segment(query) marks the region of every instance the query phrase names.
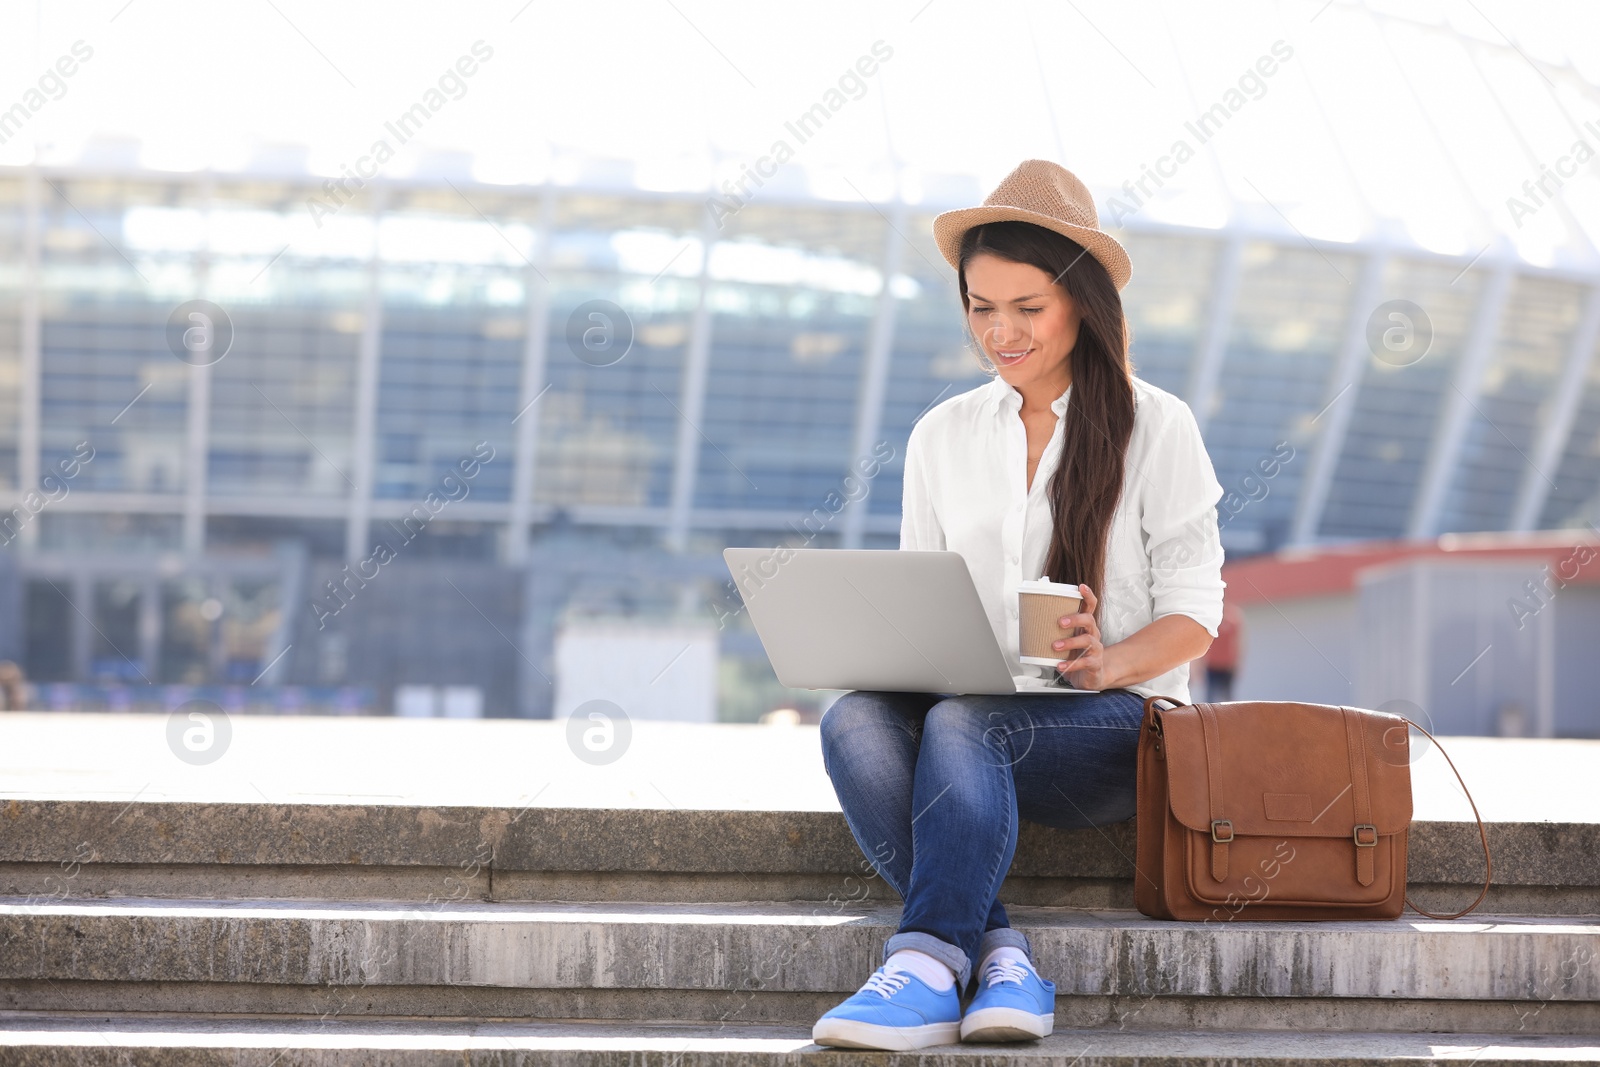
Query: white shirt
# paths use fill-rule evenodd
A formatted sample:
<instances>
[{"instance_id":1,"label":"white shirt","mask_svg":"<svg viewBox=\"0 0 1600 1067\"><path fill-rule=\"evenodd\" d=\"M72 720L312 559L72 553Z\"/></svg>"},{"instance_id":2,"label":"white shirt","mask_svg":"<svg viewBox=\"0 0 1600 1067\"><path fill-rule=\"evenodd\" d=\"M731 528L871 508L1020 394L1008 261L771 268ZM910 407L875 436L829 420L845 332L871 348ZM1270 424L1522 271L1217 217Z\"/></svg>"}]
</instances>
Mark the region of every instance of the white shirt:
<instances>
[{"instance_id":1,"label":"white shirt","mask_svg":"<svg viewBox=\"0 0 1600 1067\"><path fill-rule=\"evenodd\" d=\"M1059 458L1070 387L1052 405L1058 421L1029 488L1026 481L1027 439L1020 413L1022 394L998 376L989 383L941 402L912 427L905 456L901 550L954 550L964 557L1001 649L1007 654L1014 677L1052 677L1056 670L1020 663L1016 582L1041 578L1053 531L1048 486ZM1110 527L1104 587L1097 590L1103 644L1115 644L1162 616L1179 613L1195 619L1215 638L1222 616L1224 582L1220 575L1223 558L1215 506L1223 494L1192 411L1179 397L1134 377L1135 421L1126 457L1123 490ZM1144 696L1163 695L1189 702L1188 663L1127 688ZM1064 575L1068 584L1086 579Z\"/></svg>"}]
</instances>

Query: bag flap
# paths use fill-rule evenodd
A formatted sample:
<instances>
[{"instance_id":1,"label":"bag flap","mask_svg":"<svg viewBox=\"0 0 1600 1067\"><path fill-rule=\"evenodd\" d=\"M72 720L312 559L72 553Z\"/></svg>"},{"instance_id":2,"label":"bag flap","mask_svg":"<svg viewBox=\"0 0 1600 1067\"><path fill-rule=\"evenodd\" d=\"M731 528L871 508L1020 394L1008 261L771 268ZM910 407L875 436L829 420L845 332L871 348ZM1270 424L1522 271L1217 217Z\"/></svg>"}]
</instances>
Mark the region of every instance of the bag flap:
<instances>
[{"instance_id":1,"label":"bag flap","mask_svg":"<svg viewBox=\"0 0 1600 1067\"><path fill-rule=\"evenodd\" d=\"M1244 701L1213 704L1220 741L1220 817L1230 821L1236 834L1350 837L1357 820L1345 719L1339 706L1273 701ZM1363 740L1372 823L1380 834L1396 833L1408 827L1412 811L1408 732L1402 717L1352 707ZM1173 816L1187 828L1209 832L1212 816L1206 739L1200 711L1191 705L1156 711L1164 741L1170 804Z\"/></svg>"}]
</instances>

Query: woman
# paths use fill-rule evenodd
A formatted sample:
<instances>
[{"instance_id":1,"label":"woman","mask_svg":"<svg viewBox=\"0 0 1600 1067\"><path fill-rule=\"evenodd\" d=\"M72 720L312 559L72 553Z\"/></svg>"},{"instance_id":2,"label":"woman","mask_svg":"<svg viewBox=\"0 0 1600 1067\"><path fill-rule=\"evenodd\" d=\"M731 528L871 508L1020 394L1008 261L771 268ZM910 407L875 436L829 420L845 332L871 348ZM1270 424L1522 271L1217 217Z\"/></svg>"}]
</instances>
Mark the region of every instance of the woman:
<instances>
[{"instance_id":1,"label":"woman","mask_svg":"<svg viewBox=\"0 0 1600 1067\"><path fill-rule=\"evenodd\" d=\"M1223 587L1215 505L1222 494L1193 415L1184 401L1131 375L1120 291L1132 273L1125 250L1101 230L1089 191L1070 172L1048 161L1028 160L1007 177L981 207L943 213L933 223L940 249L955 268L979 360L994 381L937 405L912 428L905 460L901 549L955 551L963 555L1015 675L1035 670L1018 662L1017 581L1041 577L1080 588L1082 611L1061 617L1059 680L1088 694L977 696L857 691L831 705L820 724L825 764L856 842L904 902L900 926L886 946L884 963L858 992L820 1018L812 1035L819 1044L905 1050L958 1040L1025 1040L1051 1033L1055 986L1038 973L1027 938L1011 928L997 894L1013 857L1019 817L1063 829L1119 822L1135 815L1135 756L1144 696L1159 694L1188 701L1188 664L1205 653L1221 620ZM973 977L977 988L963 1016L959 997Z\"/></svg>"}]
</instances>

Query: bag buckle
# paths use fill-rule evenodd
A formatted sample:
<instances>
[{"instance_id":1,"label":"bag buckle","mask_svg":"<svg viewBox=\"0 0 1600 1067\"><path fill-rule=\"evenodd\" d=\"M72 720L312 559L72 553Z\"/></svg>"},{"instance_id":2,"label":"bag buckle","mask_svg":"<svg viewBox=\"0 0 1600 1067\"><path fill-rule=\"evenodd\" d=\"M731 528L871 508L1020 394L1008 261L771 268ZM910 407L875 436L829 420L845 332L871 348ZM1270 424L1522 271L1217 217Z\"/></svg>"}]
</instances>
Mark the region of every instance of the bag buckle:
<instances>
[{"instance_id":1,"label":"bag buckle","mask_svg":"<svg viewBox=\"0 0 1600 1067\"><path fill-rule=\"evenodd\" d=\"M1211 837L1214 843L1227 843L1232 841L1234 837L1232 822L1228 820L1212 820L1211 825Z\"/></svg>"},{"instance_id":2,"label":"bag buckle","mask_svg":"<svg viewBox=\"0 0 1600 1067\"><path fill-rule=\"evenodd\" d=\"M1376 847L1378 835L1375 825L1370 824L1359 824L1353 827L1353 837L1355 845L1359 847Z\"/></svg>"}]
</instances>

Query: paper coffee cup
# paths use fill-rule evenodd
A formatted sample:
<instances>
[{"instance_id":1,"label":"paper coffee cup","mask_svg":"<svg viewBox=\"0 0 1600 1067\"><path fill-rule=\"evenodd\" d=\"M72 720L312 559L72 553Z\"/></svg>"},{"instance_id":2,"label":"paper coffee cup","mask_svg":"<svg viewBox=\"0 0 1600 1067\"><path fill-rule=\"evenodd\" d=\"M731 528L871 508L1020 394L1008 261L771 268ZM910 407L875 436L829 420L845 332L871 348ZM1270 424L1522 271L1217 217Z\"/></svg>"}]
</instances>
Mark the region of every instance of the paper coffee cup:
<instances>
[{"instance_id":1,"label":"paper coffee cup","mask_svg":"<svg viewBox=\"0 0 1600 1067\"><path fill-rule=\"evenodd\" d=\"M1077 586L1052 582L1043 578L1017 583L1016 590L1019 606L1019 659L1022 663L1053 668L1071 655L1073 650L1057 651L1052 647L1055 641L1075 635L1081 628L1063 629L1058 622L1062 616L1081 611L1082 598Z\"/></svg>"}]
</instances>

